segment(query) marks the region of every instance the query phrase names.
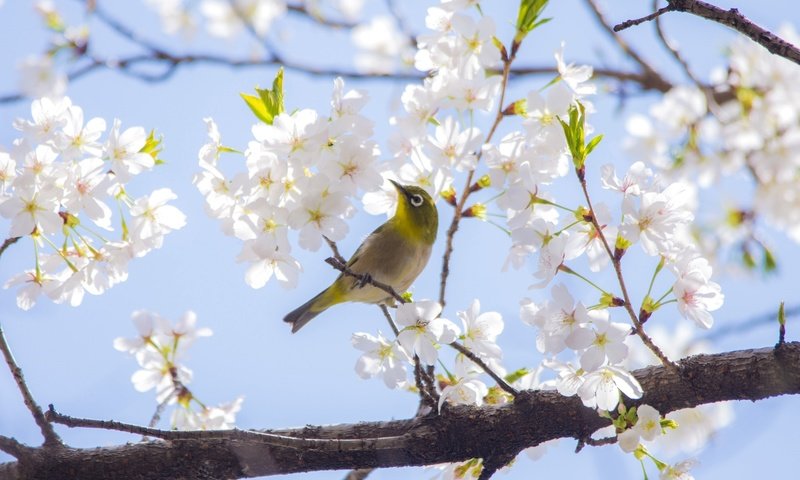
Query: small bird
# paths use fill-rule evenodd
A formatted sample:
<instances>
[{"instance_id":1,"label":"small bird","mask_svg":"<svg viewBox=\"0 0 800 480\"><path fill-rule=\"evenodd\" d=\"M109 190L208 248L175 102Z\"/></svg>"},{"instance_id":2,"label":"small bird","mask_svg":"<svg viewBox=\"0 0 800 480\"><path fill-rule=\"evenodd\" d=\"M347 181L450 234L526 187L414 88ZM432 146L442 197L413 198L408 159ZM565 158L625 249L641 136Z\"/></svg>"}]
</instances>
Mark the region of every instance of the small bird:
<instances>
[{"instance_id":1,"label":"small bird","mask_svg":"<svg viewBox=\"0 0 800 480\"><path fill-rule=\"evenodd\" d=\"M398 293L404 292L422 271L428 262L438 229L438 214L432 198L425 190L416 186L405 186L392 181L398 192L398 201L395 215L372 232L358 248L346 265L353 273L370 276L374 281L389 285ZM296 332L315 317L330 307L343 302L390 303L395 301L386 291L342 273L329 287L307 302L284 317L285 322L292 324L292 333Z\"/></svg>"}]
</instances>

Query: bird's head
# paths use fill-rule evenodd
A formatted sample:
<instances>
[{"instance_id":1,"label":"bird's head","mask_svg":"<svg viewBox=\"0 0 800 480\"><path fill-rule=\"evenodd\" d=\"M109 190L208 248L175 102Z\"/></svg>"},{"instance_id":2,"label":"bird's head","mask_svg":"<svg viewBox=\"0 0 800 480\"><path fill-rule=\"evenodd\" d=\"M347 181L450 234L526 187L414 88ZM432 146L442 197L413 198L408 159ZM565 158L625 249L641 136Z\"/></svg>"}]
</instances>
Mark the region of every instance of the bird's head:
<instances>
[{"instance_id":1,"label":"bird's head","mask_svg":"<svg viewBox=\"0 0 800 480\"><path fill-rule=\"evenodd\" d=\"M428 244L433 244L436 238L438 227L438 212L431 196L423 189L417 186L403 185L391 180L398 192L398 204L393 221L401 232L408 238Z\"/></svg>"}]
</instances>

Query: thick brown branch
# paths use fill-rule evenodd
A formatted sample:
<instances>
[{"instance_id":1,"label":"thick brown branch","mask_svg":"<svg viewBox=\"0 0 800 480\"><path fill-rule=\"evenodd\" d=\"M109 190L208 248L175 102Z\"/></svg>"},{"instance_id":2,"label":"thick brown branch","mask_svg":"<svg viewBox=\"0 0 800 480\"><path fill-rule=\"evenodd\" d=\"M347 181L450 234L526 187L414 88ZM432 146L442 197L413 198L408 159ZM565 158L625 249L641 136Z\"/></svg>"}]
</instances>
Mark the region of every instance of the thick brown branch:
<instances>
[{"instance_id":1,"label":"thick brown branch","mask_svg":"<svg viewBox=\"0 0 800 480\"><path fill-rule=\"evenodd\" d=\"M16 468L20 479L47 478L53 480L79 478L90 480L96 478L234 478L333 469L357 469L431 464L462 461L472 458L507 458L528 447L556 438L583 439L609 422L583 406L578 397L564 397L553 391L523 391L510 405L478 407L445 407L443 414L398 421L364 423L264 432L297 438L322 439L395 438L380 444L342 451L320 448L291 448L269 445L255 438L238 437L231 431L215 432L218 438L147 442L111 447L88 449L33 449L29 459L0 467L0 471ZM730 400L759 400L778 395L800 394L800 342L791 342L779 347L691 357L680 362L680 373L662 366L651 367L633 372L646 393L640 400L626 402L629 406L647 403L663 413L708 403Z\"/></svg>"}]
</instances>

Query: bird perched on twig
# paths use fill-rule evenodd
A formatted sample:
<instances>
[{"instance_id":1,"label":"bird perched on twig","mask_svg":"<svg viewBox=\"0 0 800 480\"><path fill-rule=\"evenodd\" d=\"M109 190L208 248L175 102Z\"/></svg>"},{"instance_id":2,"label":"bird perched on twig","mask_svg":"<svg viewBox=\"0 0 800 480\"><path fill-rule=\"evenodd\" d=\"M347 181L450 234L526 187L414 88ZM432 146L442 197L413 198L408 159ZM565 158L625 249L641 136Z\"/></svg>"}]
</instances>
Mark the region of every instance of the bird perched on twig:
<instances>
[{"instance_id":1,"label":"bird perched on twig","mask_svg":"<svg viewBox=\"0 0 800 480\"><path fill-rule=\"evenodd\" d=\"M422 271L428 262L438 229L438 214L432 198L425 190L416 186L405 186L392 181L398 193L398 201L395 215L372 232L358 248L346 265L347 269L351 272L390 286L397 292L403 293ZM292 325L292 333L296 332L315 317L333 305L345 302L382 303L391 304L394 300L390 294L364 280L342 273L331 285L316 296L284 317L284 321Z\"/></svg>"}]
</instances>

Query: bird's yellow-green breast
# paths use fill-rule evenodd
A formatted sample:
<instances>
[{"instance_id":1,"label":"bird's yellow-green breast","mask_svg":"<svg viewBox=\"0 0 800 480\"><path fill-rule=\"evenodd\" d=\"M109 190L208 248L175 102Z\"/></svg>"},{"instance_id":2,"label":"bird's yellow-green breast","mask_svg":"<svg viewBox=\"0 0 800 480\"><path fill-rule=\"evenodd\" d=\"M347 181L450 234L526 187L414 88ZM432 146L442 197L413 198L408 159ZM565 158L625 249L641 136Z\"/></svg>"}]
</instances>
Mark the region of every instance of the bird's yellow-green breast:
<instances>
[{"instance_id":1,"label":"bird's yellow-green breast","mask_svg":"<svg viewBox=\"0 0 800 480\"><path fill-rule=\"evenodd\" d=\"M368 274L376 281L391 285L396 292L404 292L422 271L428 262L438 228L438 214L433 200L424 189L414 186L404 186L392 181L399 194L395 215L370 234L352 256L346 265L353 273ZM291 323L295 332L321 312L336 304L350 301L370 303L388 303L393 300L385 291L371 285L359 285L356 278L342 274L329 287L300 307L286 315L284 321Z\"/></svg>"}]
</instances>

